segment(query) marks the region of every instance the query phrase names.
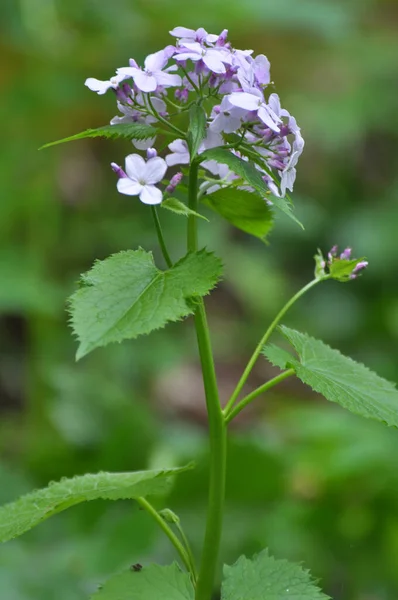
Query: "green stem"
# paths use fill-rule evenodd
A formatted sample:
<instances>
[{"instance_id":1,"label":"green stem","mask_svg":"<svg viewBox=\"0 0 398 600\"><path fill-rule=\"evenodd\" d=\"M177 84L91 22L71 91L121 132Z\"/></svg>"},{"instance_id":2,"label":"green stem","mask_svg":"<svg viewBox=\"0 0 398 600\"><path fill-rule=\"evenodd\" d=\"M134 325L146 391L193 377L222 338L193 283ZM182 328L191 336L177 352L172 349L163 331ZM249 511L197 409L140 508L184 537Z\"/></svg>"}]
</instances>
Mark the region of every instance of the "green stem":
<instances>
[{"instance_id":1,"label":"green stem","mask_svg":"<svg viewBox=\"0 0 398 600\"><path fill-rule=\"evenodd\" d=\"M159 243L163 256L168 267L170 268L174 265L167 250L161 226L160 221L156 207L152 205L151 208L152 213L157 234Z\"/></svg>"},{"instance_id":2,"label":"green stem","mask_svg":"<svg viewBox=\"0 0 398 600\"><path fill-rule=\"evenodd\" d=\"M188 200L188 205L191 210L197 212L197 204L198 200L197 196L198 190L198 175L199 163L194 160L191 164L190 168L189 177ZM197 236L197 223L195 215L188 215L187 240L187 245L188 251L193 252L197 250L198 243Z\"/></svg>"},{"instance_id":3,"label":"green stem","mask_svg":"<svg viewBox=\"0 0 398 600\"><path fill-rule=\"evenodd\" d=\"M178 520L175 524L176 528L177 528L182 540L186 550L187 555L189 559L191 566L191 571L193 575L195 583L197 579L197 573L195 559L193 555L189 541L179 521Z\"/></svg>"},{"instance_id":4,"label":"green stem","mask_svg":"<svg viewBox=\"0 0 398 600\"><path fill-rule=\"evenodd\" d=\"M240 402L225 415L225 420L227 424L233 420L244 408L256 398L260 395L276 385L285 379L295 374L294 368L289 370L285 371L280 374L259 387L249 394L243 398Z\"/></svg>"},{"instance_id":5,"label":"green stem","mask_svg":"<svg viewBox=\"0 0 398 600\"><path fill-rule=\"evenodd\" d=\"M185 140L186 136L184 132L161 116L158 112L154 107L150 97L149 94L147 97L148 103L152 112L153 116L154 116L162 123L170 129L172 130Z\"/></svg>"},{"instance_id":6,"label":"green stem","mask_svg":"<svg viewBox=\"0 0 398 600\"><path fill-rule=\"evenodd\" d=\"M163 518L151 504L143 497L136 498L136 500L140 506L148 512L161 528L167 536L177 551L183 563L187 569L191 574L194 579L195 576L192 571L191 564L187 553L184 547L178 538Z\"/></svg>"},{"instance_id":7,"label":"green stem","mask_svg":"<svg viewBox=\"0 0 398 600\"><path fill-rule=\"evenodd\" d=\"M292 305L309 290L322 280L319 279L314 279L295 294L284 306L277 315L259 342L244 371L235 389L224 410L224 415L229 414L249 376L261 352L263 347L266 343L282 318Z\"/></svg>"},{"instance_id":8,"label":"green stem","mask_svg":"<svg viewBox=\"0 0 398 600\"><path fill-rule=\"evenodd\" d=\"M194 318L199 352L202 370L209 426L210 456L209 497L205 536L195 596L196 600L211 600L216 572L218 556L221 538L225 489L227 441L225 422L219 398L216 376L209 332L203 299L199 298L197 302ZM189 189L189 208L196 211L197 205L198 164L194 160L190 166ZM188 251L195 252L198 246L197 237L197 222L195 216L189 216L188 221L187 241Z\"/></svg>"}]
</instances>

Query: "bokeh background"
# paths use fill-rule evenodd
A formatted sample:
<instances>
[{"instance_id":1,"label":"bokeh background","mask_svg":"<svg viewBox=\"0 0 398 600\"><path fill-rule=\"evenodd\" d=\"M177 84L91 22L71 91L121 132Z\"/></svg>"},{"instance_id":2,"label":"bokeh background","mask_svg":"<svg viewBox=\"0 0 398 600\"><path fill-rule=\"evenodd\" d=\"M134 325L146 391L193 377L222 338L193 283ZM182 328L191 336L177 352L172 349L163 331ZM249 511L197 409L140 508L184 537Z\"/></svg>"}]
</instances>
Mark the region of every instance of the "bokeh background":
<instances>
[{"instance_id":1,"label":"bokeh background","mask_svg":"<svg viewBox=\"0 0 398 600\"><path fill-rule=\"evenodd\" d=\"M77 364L73 360L76 346L66 322L65 302L81 272L87 270L95 259L129 247L155 247L155 238L146 206L116 193L115 178L108 165L111 160L121 163L131 147L127 141L87 140L38 152L42 143L107 123L116 114L114 96L98 97L82 85L88 76L106 79L132 56L139 60L170 42L167 31L176 25L203 26L215 34L227 27L234 46L267 54L272 63L272 76L284 105L296 116L307 140L294 195L298 215L306 226L305 232L281 217L267 246L234 231L216 217L202 226L202 241L218 252L225 262L225 279L208 303L222 394L227 396L268 320L288 297L311 277L315 248L353 245L356 255L366 255L371 264L364 277L351 284L325 283L290 312L285 323L320 337L393 380L398 380L398 249L397 90L398 62L398 3L394 0L205 0L198 3L166 0L2 0L0 7L0 103L1 125L0 164L0 502L61 477L103 470L127 470L182 464L196 456L197 470L178 479L170 498L157 500L158 507L170 506L179 513L197 552L201 542L207 490L207 442L202 392L192 323L179 323L145 338L98 350ZM390 600L398 596L398 432L356 417L313 396L304 386L290 381L256 405L238 424L231 436L225 527L221 559L231 563L242 553L251 554L267 546L276 556L304 562L335 600ZM0 549L0 597L9 600L84 600L109 573L135 562L171 561L174 553L147 517L132 504L96 502L69 510ZM182 218L162 215L174 257L181 252L184 236ZM251 383L261 383L272 371L260 361Z\"/></svg>"}]
</instances>

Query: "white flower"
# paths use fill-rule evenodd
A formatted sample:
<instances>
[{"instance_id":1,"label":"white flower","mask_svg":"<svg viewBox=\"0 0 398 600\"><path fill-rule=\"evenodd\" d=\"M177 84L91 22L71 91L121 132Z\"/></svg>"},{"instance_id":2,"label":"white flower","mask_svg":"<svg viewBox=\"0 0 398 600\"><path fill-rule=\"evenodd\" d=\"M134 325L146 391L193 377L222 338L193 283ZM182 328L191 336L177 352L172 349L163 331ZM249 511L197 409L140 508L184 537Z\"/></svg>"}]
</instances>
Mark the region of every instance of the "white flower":
<instances>
[{"instance_id":1,"label":"white flower","mask_svg":"<svg viewBox=\"0 0 398 600\"><path fill-rule=\"evenodd\" d=\"M232 64L232 58L229 52L222 47L214 48L205 48L198 42L185 42L182 49L172 57L178 62L188 60L195 62L202 60L209 70L217 74L221 74L226 72L225 64Z\"/></svg>"},{"instance_id":2,"label":"white flower","mask_svg":"<svg viewBox=\"0 0 398 600\"><path fill-rule=\"evenodd\" d=\"M167 167L165 160L160 157L155 157L145 161L140 155L134 154L129 154L125 160L125 170L127 177L120 178L117 183L117 188L120 193L133 196L138 195L140 199L143 203L152 205L161 203L162 199L162 192L154 185L161 181L166 173Z\"/></svg>"},{"instance_id":3,"label":"white flower","mask_svg":"<svg viewBox=\"0 0 398 600\"><path fill-rule=\"evenodd\" d=\"M117 89L121 81L127 78L126 74L119 73L112 77L107 81L102 81L95 78L86 78L85 84L89 89L96 92L100 95L105 94L110 88Z\"/></svg>"},{"instance_id":4,"label":"white flower","mask_svg":"<svg viewBox=\"0 0 398 600\"><path fill-rule=\"evenodd\" d=\"M173 87L181 85L181 77L177 74L172 74L163 70L165 67L171 55L175 51L174 47L166 47L165 49L147 56L144 63L144 70L134 67L125 67L117 69L117 73L126 77L132 77L137 88L141 91L146 93L155 91L158 86L169 87Z\"/></svg>"},{"instance_id":5,"label":"white flower","mask_svg":"<svg viewBox=\"0 0 398 600\"><path fill-rule=\"evenodd\" d=\"M289 161L282 173L280 186L281 188L281 194L283 198L286 193L286 188L293 192L293 187L296 177L296 167L300 153L299 151L294 151L290 157Z\"/></svg>"},{"instance_id":6,"label":"white flower","mask_svg":"<svg viewBox=\"0 0 398 600\"><path fill-rule=\"evenodd\" d=\"M260 119L262 121L271 129L277 133L281 132L277 124L277 123L281 123L281 119L275 113L266 103L262 93L254 88L250 92L235 92L228 96L230 103L235 106L245 109L250 112L255 111Z\"/></svg>"},{"instance_id":7,"label":"white flower","mask_svg":"<svg viewBox=\"0 0 398 600\"><path fill-rule=\"evenodd\" d=\"M246 110L232 105L226 95L220 104L218 111L213 110L212 117L214 117L210 125L210 130L216 132L234 133L236 131L241 127L243 117L247 114Z\"/></svg>"}]
</instances>

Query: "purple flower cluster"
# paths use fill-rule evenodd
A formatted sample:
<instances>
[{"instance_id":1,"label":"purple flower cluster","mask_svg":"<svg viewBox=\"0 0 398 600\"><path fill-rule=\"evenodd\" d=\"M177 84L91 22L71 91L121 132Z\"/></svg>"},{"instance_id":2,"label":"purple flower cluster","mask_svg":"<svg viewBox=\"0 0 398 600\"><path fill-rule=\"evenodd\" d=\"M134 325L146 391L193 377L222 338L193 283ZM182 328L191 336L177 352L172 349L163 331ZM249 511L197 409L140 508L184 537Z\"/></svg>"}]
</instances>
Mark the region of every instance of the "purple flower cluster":
<instances>
[{"instance_id":1,"label":"purple flower cluster","mask_svg":"<svg viewBox=\"0 0 398 600\"><path fill-rule=\"evenodd\" d=\"M157 157L148 157L148 161L139 162L137 153L126 158L126 171L116 171L123 173L117 187L121 193L136 195L145 203L160 203L163 194L153 185L162 179L167 168L179 164L189 164L194 157L190 156L186 135L180 125L185 120L191 105L199 100L206 113L206 134L198 150L199 154L211 148L223 147L244 160L252 160L272 195L283 198L288 190L292 191L296 175L296 166L305 144L295 118L281 106L277 93L266 94L270 83L270 64L265 55L253 56L253 51L234 49L227 39L227 29L218 35L210 34L202 28L194 30L183 27L177 27L170 32L176 43L146 57L142 68L131 58L127 67L118 68L114 77L107 81L90 78L84 83L93 91L103 94L110 89L115 93L120 114L112 119L111 124L128 123L156 124L176 136L168 146L169 152L164 159ZM209 177L204 176L204 193L211 193L220 186L237 185L237 178L226 165L204 160L201 165L209 172ZM145 150L155 145L155 138L143 141L132 140L138 150ZM219 185L208 185L215 177L219 178ZM138 191L141 184L146 191Z\"/></svg>"},{"instance_id":2,"label":"purple flower cluster","mask_svg":"<svg viewBox=\"0 0 398 600\"><path fill-rule=\"evenodd\" d=\"M349 247L345 248L339 255L338 246L334 245L327 254L327 261L323 256L320 250L315 257L316 265L316 274L318 278L330 277L342 281L347 281L356 279L361 272L368 267L368 261L361 259L356 259L352 258L352 249Z\"/></svg>"}]
</instances>

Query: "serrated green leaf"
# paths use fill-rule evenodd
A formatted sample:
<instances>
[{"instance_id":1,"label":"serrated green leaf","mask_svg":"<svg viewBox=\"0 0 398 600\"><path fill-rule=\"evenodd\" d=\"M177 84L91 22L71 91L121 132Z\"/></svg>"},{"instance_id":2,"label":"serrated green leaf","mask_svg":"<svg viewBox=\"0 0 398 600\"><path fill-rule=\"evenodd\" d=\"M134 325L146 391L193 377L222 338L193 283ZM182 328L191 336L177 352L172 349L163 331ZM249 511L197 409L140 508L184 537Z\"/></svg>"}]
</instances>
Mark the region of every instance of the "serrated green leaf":
<instances>
[{"instance_id":1,"label":"serrated green leaf","mask_svg":"<svg viewBox=\"0 0 398 600\"><path fill-rule=\"evenodd\" d=\"M191 215L208 221L208 219L202 215L197 212L190 209L189 207L176 198L172 197L163 200L160 206L176 214L182 215L187 217Z\"/></svg>"},{"instance_id":2,"label":"serrated green leaf","mask_svg":"<svg viewBox=\"0 0 398 600\"><path fill-rule=\"evenodd\" d=\"M237 228L262 240L263 241L273 226L273 219L272 212L265 200L258 195L245 190L240 190L236 188L222 188L212 193L207 195L201 200Z\"/></svg>"},{"instance_id":3,"label":"serrated green leaf","mask_svg":"<svg viewBox=\"0 0 398 600\"><path fill-rule=\"evenodd\" d=\"M90 597L94 600L194 600L194 590L188 574L181 571L177 564L173 563L172 565L166 566L161 566L153 564L148 566L144 566L139 570L133 570L125 571L112 577L95 593Z\"/></svg>"},{"instance_id":4,"label":"serrated green leaf","mask_svg":"<svg viewBox=\"0 0 398 600\"><path fill-rule=\"evenodd\" d=\"M221 164L225 164L234 172L251 186L264 198L270 199L269 191L261 176L259 171L255 168L253 162L243 160L235 155L229 150L218 148L214 148L203 152L200 156L200 160L214 160ZM272 196L272 201L274 205L292 219L303 228L303 226L297 218L293 214L291 205L285 199Z\"/></svg>"},{"instance_id":5,"label":"serrated green leaf","mask_svg":"<svg viewBox=\"0 0 398 600\"><path fill-rule=\"evenodd\" d=\"M295 369L296 375L315 391L321 394L328 400L337 403L354 413L383 422L388 425L398 427L398 391L394 384L382 378L363 365L343 355L338 351L331 348L321 341L299 332L282 326L281 331L293 346L299 356L299 360L289 361L289 366ZM265 349L266 355L270 358L269 352Z\"/></svg>"},{"instance_id":6,"label":"serrated green leaf","mask_svg":"<svg viewBox=\"0 0 398 600\"><path fill-rule=\"evenodd\" d=\"M154 264L152 254L141 249L136 251L126 251L113 255L102 261L97 261L89 272L81 278L81 287L70 299L71 324L80 344L77 354L78 359L97 347L113 342L120 342L125 339L132 339L162 327L168 322L179 320L193 312L192 297L206 295L216 284L221 274L221 262L216 256L203 250L196 253L189 253L169 270L161 272Z\"/></svg>"},{"instance_id":7,"label":"serrated green leaf","mask_svg":"<svg viewBox=\"0 0 398 600\"><path fill-rule=\"evenodd\" d=\"M187 137L187 141L191 160L193 160L196 155L200 145L202 142L206 134L206 114L202 106L194 102L191 107L189 113L189 123Z\"/></svg>"},{"instance_id":8,"label":"serrated green leaf","mask_svg":"<svg viewBox=\"0 0 398 600\"><path fill-rule=\"evenodd\" d=\"M277 560L269 555L267 549L249 560L242 555L234 565L224 567L224 578L221 596L222 600L328 600L329 597L322 593L310 576L309 572L298 565L284 560Z\"/></svg>"},{"instance_id":9,"label":"serrated green leaf","mask_svg":"<svg viewBox=\"0 0 398 600\"><path fill-rule=\"evenodd\" d=\"M144 140L156 136L157 131L154 127L141 123L119 123L121 124L107 125L94 129L89 129L83 132L43 145L40 149L44 149L49 147L68 142L88 138L103 137L112 139L121 138Z\"/></svg>"},{"instance_id":10,"label":"serrated green leaf","mask_svg":"<svg viewBox=\"0 0 398 600\"><path fill-rule=\"evenodd\" d=\"M330 277L341 282L347 282L352 280L351 276L355 268L359 263L364 261L366 258L362 257L358 259L347 260L343 259L334 259L329 266Z\"/></svg>"},{"instance_id":11,"label":"serrated green leaf","mask_svg":"<svg viewBox=\"0 0 398 600\"><path fill-rule=\"evenodd\" d=\"M4 542L14 538L29 530L51 516L79 503L99 499L113 500L130 499L167 492L171 482L171 477L193 467L189 464L187 467L161 470L142 471L127 473L108 473L88 474L52 483L47 487L23 496L16 501L0 507L0 542Z\"/></svg>"},{"instance_id":12,"label":"serrated green leaf","mask_svg":"<svg viewBox=\"0 0 398 600\"><path fill-rule=\"evenodd\" d=\"M296 358L285 350L275 345L271 344L266 346L263 350L263 353L272 365L276 366L282 369L290 368L290 365L296 362Z\"/></svg>"}]
</instances>

